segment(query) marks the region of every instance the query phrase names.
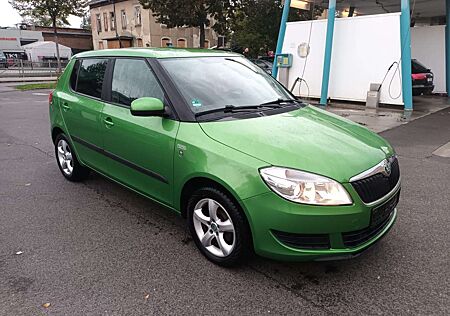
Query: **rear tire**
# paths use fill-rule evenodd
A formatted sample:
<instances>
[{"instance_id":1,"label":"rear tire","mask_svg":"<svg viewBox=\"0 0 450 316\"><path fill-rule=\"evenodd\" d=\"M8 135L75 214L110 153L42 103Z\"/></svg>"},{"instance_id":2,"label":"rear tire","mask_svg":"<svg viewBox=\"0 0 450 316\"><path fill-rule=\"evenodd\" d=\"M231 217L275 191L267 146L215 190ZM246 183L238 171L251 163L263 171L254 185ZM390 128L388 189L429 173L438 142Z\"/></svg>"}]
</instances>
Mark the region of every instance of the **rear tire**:
<instances>
[{"instance_id":1,"label":"rear tire","mask_svg":"<svg viewBox=\"0 0 450 316\"><path fill-rule=\"evenodd\" d=\"M234 266L242 263L253 253L252 246L252 242L250 230L244 214L232 199L225 193L218 189L210 187L205 187L197 190L189 199L187 205L187 219L190 232L196 245L204 256L209 260L216 264L227 267Z\"/></svg>"},{"instance_id":2,"label":"rear tire","mask_svg":"<svg viewBox=\"0 0 450 316\"><path fill-rule=\"evenodd\" d=\"M61 172L66 179L70 181L77 182L81 181L87 178L90 172L88 168L81 165L78 160L74 151L67 137L63 134L59 134L56 138L54 143L55 147L55 154L58 166Z\"/></svg>"}]
</instances>

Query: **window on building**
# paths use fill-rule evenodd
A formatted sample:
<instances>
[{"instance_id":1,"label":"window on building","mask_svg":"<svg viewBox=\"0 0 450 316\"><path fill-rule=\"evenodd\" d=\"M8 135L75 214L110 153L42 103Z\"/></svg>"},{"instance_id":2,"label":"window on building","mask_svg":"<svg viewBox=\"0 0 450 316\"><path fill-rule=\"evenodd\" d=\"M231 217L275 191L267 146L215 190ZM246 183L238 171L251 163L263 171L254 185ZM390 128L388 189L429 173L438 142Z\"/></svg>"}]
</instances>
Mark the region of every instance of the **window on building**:
<instances>
[{"instance_id":1,"label":"window on building","mask_svg":"<svg viewBox=\"0 0 450 316\"><path fill-rule=\"evenodd\" d=\"M165 37L161 39L161 47L170 47L172 46L172 42L170 38Z\"/></svg>"},{"instance_id":2,"label":"window on building","mask_svg":"<svg viewBox=\"0 0 450 316\"><path fill-rule=\"evenodd\" d=\"M187 42L186 39L181 39L183 38L177 40L177 47L184 48L188 47L187 46Z\"/></svg>"},{"instance_id":3,"label":"window on building","mask_svg":"<svg viewBox=\"0 0 450 316\"><path fill-rule=\"evenodd\" d=\"M118 59L115 61L112 81L111 96L114 103L130 106L132 101L142 97L153 97L164 101L164 93L155 76L144 60L134 59Z\"/></svg>"},{"instance_id":4,"label":"window on building","mask_svg":"<svg viewBox=\"0 0 450 316\"><path fill-rule=\"evenodd\" d=\"M111 30L116 30L116 25L115 14L114 12L110 12L110 22Z\"/></svg>"},{"instance_id":5,"label":"window on building","mask_svg":"<svg viewBox=\"0 0 450 316\"><path fill-rule=\"evenodd\" d=\"M104 58L97 58L95 59L83 59L80 66L78 74L78 79L76 87L76 91L83 94L97 98L101 98L103 82L108 60Z\"/></svg>"},{"instance_id":6,"label":"window on building","mask_svg":"<svg viewBox=\"0 0 450 316\"><path fill-rule=\"evenodd\" d=\"M210 41L209 40L205 40L204 47L205 48L210 48Z\"/></svg>"},{"instance_id":7,"label":"window on building","mask_svg":"<svg viewBox=\"0 0 450 316\"><path fill-rule=\"evenodd\" d=\"M141 11L141 7L139 6L134 7L135 9L134 16L135 14L135 24L136 26L140 26L142 22Z\"/></svg>"},{"instance_id":8,"label":"window on building","mask_svg":"<svg viewBox=\"0 0 450 316\"><path fill-rule=\"evenodd\" d=\"M218 47L225 47L225 36L218 36Z\"/></svg>"},{"instance_id":9,"label":"window on building","mask_svg":"<svg viewBox=\"0 0 450 316\"><path fill-rule=\"evenodd\" d=\"M99 48L100 50L104 49L104 46L103 41L99 41Z\"/></svg>"},{"instance_id":10,"label":"window on building","mask_svg":"<svg viewBox=\"0 0 450 316\"><path fill-rule=\"evenodd\" d=\"M107 14L106 12L104 13L103 14L104 30L105 32L108 31L108 21Z\"/></svg>"},{"instance_id":11,"label":"window on building","mask_svg":"<svg viewBox=\"0 0 450 316\"><path fill-rule=\"evenodd\" d=\"M101 18L100 14L96 14L96 22L97 32L100 33L102 31Z\"/></svg>"},{"instance_id":12,"label":"window on building","mask_svg":"<svg viewBox=\"0 0 450 316\"><path fill-rule=\"evenodd\" d=\"M137 46L139 47L143 47L143 40L140 38L138 38L137 41Z\"/></svg>"},{"instance_id":13,"label":"window on building","mask_svg":"<svg viewBox=\"0 0 450 316\"><path fill-rule=\"evenodd\" d=\"M126 12L125 10L121 10L121 19L122 29L126 29L127 27L127 19Z\"/></svg>"}]
</instances>

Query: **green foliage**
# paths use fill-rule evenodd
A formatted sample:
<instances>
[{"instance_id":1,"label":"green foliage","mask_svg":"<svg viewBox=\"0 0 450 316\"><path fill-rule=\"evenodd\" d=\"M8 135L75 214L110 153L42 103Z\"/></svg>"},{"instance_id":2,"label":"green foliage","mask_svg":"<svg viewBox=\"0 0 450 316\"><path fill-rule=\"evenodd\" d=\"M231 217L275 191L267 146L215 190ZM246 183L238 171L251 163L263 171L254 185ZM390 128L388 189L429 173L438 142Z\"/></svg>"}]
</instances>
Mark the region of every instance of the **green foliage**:
<instances>
[{"instance_id":1,"label":"green foliage","mask_svg":"<svg viewBox=\"0 0 450 316\"><path fill-rule=\"evenodd\" d=\"M82 16L87 5L87 0L9 0L9 2L15 10L17 10L22 17L26 20L32 21L33 23L45 26L57 26L68 25L69 23L67 19L69 15Z\"/></svg>"},{"instance_id":2,"label":"green foliage","mask_svg":"<svg viewBox=\"0 0 450 316\"><path fill-rule=\"evenodd\" d=\"M48 24L52 26L54 30L58 67L58 73L61 73L61 66L57 33L57 26L62 25L68 25L69 23L67 19L69 15L82 16L87 5L87 0L9 0L9 2L14 9L17 10L22 17L27 18L33 21L39 21L46 25Z\"/></svg>"},{"instance_id":3,"label":"green foliage","mask_svg":"<svg viewBox=\"0 0 450 316\"><path fill-rule=\"evenodd\" d=\"M241 53L247 46L249 49L249 55L253 57L260 55L266 55L268 51L275 51L283 8L281 0L244 0L242 5L235 15L234 19L230 21L230 27L233 31L232 38L232 49ZM313 12L309 11L301 10L290 8L289 21L295 21L310 20L320 15L323 11L323 7L315 5Z\"/></svg>"},{"instance_id":4,"label":"green foliage","mask_svg":"<svg viewBox=\"0 0 450 316\"><path fill-rule=\"evenodd\" d=\"M158 23L166 24L169 28L186 26L191 27L196 27L200 28L200 44L203 48L205 39L205 27L211 26L218 34L225 34L228 28L227 21L236 10L237 6L241 1L237 0L230 0L226 1L220 0L191 0L187 1L173 0L138 0L145 9L151 9Z\"/></svg>"}]
</instances>

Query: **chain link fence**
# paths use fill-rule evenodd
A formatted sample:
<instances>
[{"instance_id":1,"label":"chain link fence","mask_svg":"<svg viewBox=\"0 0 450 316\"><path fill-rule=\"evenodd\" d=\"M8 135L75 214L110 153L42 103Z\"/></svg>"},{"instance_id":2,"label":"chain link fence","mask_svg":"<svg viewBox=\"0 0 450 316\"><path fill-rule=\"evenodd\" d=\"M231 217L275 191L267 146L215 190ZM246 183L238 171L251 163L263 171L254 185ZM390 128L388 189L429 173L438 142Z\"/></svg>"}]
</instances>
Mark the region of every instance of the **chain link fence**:
<instances>
[{"instance_id":1,"label":"chain link fence","mask_svg":"<svg viewBox=\"0 0 450 316\"><path fill-rule=\"evenodd\" d=\"M34 62L18 59L16 60L8 60L7 64L0 64L0 78L10 78L14 77L18 78L33 77L58 77L58 70L57 61L53 60L45 61ZM69 61L65 60L61 60L61 68L63 71Z\"/></svg>"}]
</instances>

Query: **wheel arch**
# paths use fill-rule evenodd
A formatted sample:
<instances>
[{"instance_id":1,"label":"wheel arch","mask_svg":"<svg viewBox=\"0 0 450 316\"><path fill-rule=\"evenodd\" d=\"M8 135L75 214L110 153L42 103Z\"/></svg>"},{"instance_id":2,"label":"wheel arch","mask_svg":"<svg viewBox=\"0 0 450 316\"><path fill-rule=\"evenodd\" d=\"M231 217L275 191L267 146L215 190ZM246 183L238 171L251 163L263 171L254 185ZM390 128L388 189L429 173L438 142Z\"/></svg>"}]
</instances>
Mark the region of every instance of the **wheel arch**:
<instances>
[{"instance_id":1,"label":"wheel arch","mask_svg":"<svg viewBox=\"0 0 450 316\"><path fill-rule=\"evenodd\" d=\"M187 205L189 197L194 191L202 187L211 187L219 190L226 194L238 208L242 212L249 234L250 232L251 248L253 249L254 240L253 231L250 219L244 206L240 203L240 199L237 197L237 193L224 183L221 183L222 181L210 178L202 175L191 178L185 182L181 191L179 200L180 206L180 213L183 218L187 218Z\"/></svg>"},{"instance_id":2,"label":"wheel arch","mask_svg":"<svg viewBox=\"0 0 450 316\"><path fill-rule=\"evenodd\" d=\"M55 143L56 137L60 134L64 134L64 130L58 126L56 126L52 128L52 132L51 134L53 143Z\"/></svg>"},{"instance_id":3,"label":"wheel arch","mask_svg":"<svg viewBox=\"0 0 450 316\"><path fill-rule=\"evenodd\" d=\"M189 179L185 182L180 192L179 203L179 207L181 215L184 219L187 216L186 211L186 206L190 195L198 189L202 187L212 187L220 190L224 193L228 195L231 200L241 209L246 216L248 223L248 218L244 208L240 202L236 192L227 185L218 180L208 177L201 175L203 176L196 176Z\"/></svg>"}]
</instances>

